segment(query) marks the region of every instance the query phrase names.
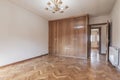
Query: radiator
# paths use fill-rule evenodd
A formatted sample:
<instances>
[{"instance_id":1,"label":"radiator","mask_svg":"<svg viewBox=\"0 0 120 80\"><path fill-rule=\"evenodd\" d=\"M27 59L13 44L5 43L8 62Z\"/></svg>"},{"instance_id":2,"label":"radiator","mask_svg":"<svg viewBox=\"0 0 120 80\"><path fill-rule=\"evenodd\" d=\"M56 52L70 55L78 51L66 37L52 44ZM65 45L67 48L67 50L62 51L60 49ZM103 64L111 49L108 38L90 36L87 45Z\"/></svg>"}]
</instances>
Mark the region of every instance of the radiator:
<instances>
[{"instance_id":1,"label":"radiator","mask_svg":"<svg viewBox=\"0 0 120 80\"><path fill-rule=\"evenodd\" d=\"M110 47L109 50L109 60L113 66L118 67L119 65L119 49L115 47Z\"/></svg>"}]
</instances>

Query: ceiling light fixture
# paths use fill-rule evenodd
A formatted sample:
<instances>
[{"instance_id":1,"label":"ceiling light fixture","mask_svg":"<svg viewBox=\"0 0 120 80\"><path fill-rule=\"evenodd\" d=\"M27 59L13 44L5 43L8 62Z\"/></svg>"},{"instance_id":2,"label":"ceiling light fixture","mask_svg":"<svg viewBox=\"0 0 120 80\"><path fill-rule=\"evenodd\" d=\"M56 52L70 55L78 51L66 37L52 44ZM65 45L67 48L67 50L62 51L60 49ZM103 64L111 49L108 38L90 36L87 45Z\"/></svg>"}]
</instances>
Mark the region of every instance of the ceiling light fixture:
<instances>
[{"instance_id":1,"label":"ceiling light fixture","mask_svg":"<svg viewBox=\"0 0 120 80\"><path fill-rule=\"evenodd\" d=\"M63 4L62 0L51 0L47 3L47 7L44 9L51 11L53 12L51 13L61 12L59 13L64 13L64 9L65 10L69 8L68 6L63 6Z\"/></svg>"}]
</instances>

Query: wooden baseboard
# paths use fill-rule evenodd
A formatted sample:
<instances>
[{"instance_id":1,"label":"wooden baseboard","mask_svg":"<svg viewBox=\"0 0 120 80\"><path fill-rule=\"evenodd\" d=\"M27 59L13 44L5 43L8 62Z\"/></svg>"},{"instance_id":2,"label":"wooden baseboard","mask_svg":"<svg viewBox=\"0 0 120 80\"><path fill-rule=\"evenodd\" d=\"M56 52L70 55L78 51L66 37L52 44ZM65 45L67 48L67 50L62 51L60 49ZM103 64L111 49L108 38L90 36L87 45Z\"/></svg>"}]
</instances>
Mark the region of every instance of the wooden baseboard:
<instances>
[{"instance_id":1,"label":"wooden baseboard","mask_svg":"<svg viewBox=\"0 0 120 80\"><path fill-rule=\"evenodd\" d=\"M106 55L106 53L102 53L99 55Z\"/></svg>"},{"instance_id":2,"label":"wooden baseboard","mask_svg":"<svg viewBox=\"0 0 120 80\"><path fill-rule=\"evenodd\" d=\"M55 54L57 55L50 55L53 56L59 57L70 58L79 59L83 60L87 60L88 59L86 55L86 57L81 57L71 56L59 55Z\"/></svg>"},{"instance_id":3,"label":"wooden baseboard","mask_svg":"<svg viewBox=\"0 0 120 80\"><path fill-rule=\"evenodd\" d=\"M35 57L24 60L13 63L5 65L6 66L0 66L0 69L3 68L11 66L22 63L28 61L38 58L49 55L50 54L46 54L42 55Z\"/></svg>"},{"instance_id":4,"label":"wooden baseboard","mask_svg":"<svg viewBox=\"0 0 120 80\"><path fill-rule=\"evenodd\" d=\"M99 49L99 47L91 47L91 49Z\"/></svg>"}]
</instances>

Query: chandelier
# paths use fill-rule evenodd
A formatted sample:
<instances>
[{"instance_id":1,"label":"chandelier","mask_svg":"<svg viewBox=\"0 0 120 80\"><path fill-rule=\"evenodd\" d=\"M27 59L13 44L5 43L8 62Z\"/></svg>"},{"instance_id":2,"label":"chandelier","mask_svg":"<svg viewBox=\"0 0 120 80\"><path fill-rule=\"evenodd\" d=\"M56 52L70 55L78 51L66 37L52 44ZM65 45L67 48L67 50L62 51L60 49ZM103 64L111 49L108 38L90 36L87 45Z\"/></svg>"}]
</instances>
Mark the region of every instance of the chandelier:
<instances>
[{"instance_id":1,"label":"chandelier","mask_svg":"<svg viewBox=\"0 0 120 80\"><path fill-rule=\"evenodd\" d=\"M44 9L51 11L53 12L51 13L61 12L59 13L64 13L64 9L65 10L69 8L68 6L63 6L63 4L62 0L51 0L47 3L47 7Z\"/></svg>"}]
</instances>

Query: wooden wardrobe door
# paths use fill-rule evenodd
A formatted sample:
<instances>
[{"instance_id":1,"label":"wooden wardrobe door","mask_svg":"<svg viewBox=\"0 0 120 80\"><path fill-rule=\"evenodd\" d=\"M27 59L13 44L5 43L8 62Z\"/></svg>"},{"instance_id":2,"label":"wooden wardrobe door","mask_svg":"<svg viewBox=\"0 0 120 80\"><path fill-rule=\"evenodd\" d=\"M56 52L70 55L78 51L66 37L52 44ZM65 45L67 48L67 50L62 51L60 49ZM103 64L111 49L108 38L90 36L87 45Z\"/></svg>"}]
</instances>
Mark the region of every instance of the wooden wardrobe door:
<instances>
[{"instance_id":1,"label":"wooden wardrobe door","mask_svg":"<svg viewBox=\"0 0 120 80\"><path fill-rule=\"evenodd\" d=\"M74 56L79 57L85 59L83 58L87 58L87 29L86 22L86 18L82 17L80 18L76 18L74 24L75 24L74 27L74 48L75 52L74 50L75 54Z\"/></svg>"},{"instance_id":2,"label":"wooden wardrobe door","mask_svg":"<svg viewBox=\"0 0 120 80\"><path fill-rule=\"evenodd\" d=\"M62 56L71 57L72 55L72 58L74 53L73 50L73 46L74 48L73 43L73 28L72 24L73 26L72 21L71 19L67 19L58 21L59 22L58 31L58 51L59 49L58 53L55 54Z\"/></svg>"},{"instance_id":3,"label":"wooden wardrobe door","mask_svg":"<svg viewBox=\"0 0 120 80\"><path fill-rule=\"evenodd\" d=\"M57 30L57 22L55 21L51 22L49 24L49 53L52 54L56 54L56 49L57 45L56 47L57 39L57 34L56 36Z\"/></svg>"},{"instance_id":4,"label":"wooden wardrobe door","mask_svg":"<svg viewBox=\"0 0 120 80\"><path fill-rule=\"evenodd\" d=\"M61 56L70 57L86 58L87 58L87 32L86 17L82 17L78 18L73 18L60 20L52 21L49 22L49 50L50 54Z\"/></svg>"}]
</instances>

